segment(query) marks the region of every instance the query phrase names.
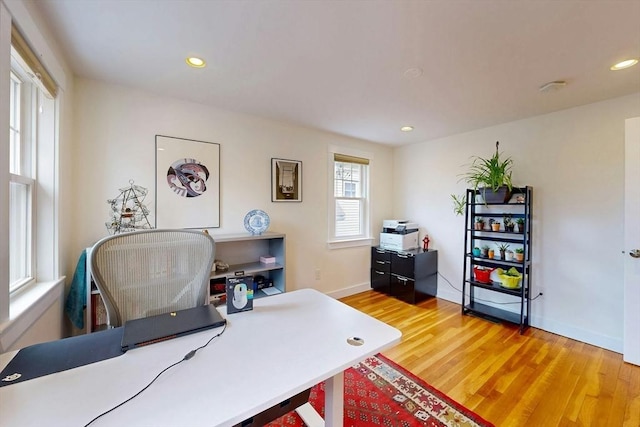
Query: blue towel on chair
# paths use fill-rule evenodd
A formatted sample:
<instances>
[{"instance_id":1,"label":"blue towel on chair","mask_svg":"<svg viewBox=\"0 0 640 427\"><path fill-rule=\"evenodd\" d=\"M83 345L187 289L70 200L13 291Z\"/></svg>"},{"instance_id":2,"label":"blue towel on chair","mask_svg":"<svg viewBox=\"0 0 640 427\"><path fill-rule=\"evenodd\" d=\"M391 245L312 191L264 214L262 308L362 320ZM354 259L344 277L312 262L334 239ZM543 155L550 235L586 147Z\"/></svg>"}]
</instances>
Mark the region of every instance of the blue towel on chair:
<instances>
[{"instance_id":1,"label":"blue towel on chair","mask_svg":"<svg viewBox=\"0 0 640 427\"><path fill-rule=\"evenodd\" d=\"M84 329L84 309L86 305L87 292L86 285L86 249L81 252L74 274L70 289L65 302L65 312L75 326L80 329Z\"/></svg>"}]
</instances>

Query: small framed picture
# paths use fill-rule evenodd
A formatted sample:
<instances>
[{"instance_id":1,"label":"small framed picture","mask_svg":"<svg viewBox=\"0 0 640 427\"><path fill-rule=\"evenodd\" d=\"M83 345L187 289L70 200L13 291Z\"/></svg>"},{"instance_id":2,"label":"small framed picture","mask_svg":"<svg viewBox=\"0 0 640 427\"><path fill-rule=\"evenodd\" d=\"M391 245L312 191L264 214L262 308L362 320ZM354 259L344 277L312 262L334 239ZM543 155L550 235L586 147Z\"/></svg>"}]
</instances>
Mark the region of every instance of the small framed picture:
<instances>
[{"instance_id":1,"label":"small framed picture","mask_svg":"<svg viewBox=\"0 0 640 427\"><path fill-rule=\"evenodd\" d=\"M302 161L274 158L272 157L271 172L272 202L302 202Z\"/></svg>"}]
</instances>

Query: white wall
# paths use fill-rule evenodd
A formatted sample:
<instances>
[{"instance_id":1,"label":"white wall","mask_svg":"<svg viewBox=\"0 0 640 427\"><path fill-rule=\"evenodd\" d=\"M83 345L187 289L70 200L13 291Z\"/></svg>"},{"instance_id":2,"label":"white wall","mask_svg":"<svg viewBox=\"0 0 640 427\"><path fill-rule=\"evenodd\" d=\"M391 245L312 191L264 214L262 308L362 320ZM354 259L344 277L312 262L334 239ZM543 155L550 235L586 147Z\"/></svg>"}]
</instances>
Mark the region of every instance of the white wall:
<instances>
[{"instance_id":1,"label":"white wall","mask_svg":"<svg viewBox=\"0 0 640 427\"><path fill-rule=\"evenodd\" d=\"M327 212L328 146L335 145L373 153L374 158L371 168L373 226L376 233L383 218L391 214L392 149L385 146L296 126L248 116L90 80L77 79L75 87L76 112L72 191L75 196L67 211L73 216L74 232L72 251L76 258L82 249L108 234L104 224L108 217L108 206L106 200L118 196L118 188L128 186L129 180L149 189L148 207L154 209L155 165L155 134L221 143L221 228L210 230L212 235L244 232L243 218L250 209L264 209L271 217L270 231L287 233L287 290L312 287L327 293L339 294L347 288L366 289L369 285L370 247L327 250ZM301 160L303 164L303 201L299 203L271 203L270 182L272 157ZM315 269L320 269L321 280L315 280Z\"/></svg>"},{"instance_id":2,"label":"white wall","mask_svg":"<svg viewBox=\"0 0 640 427\"><path fill-rule=\"evenodd\" d=\"M532 302L532 324L539 328L620 352L622 348L623 302L623 255L624 119L640 114L640 94L636 94L427 142L398 148L394 153L394 215L416 221L431 238L434 248L439 249L439 271L454 286L461 290L464 246L464 216L454 216L450 194L464 194L465 184L459 181L459 174L465 172L471 156L491 157L499 140L502 153L514 159L514 184L533 186L533 249L532 294L543 292L543 296ZM438 285L440 297L460 303L461 295L440 276ZM496 301L508 301L504 296L486 292L482 297Z\"/></svg>"}]
</instances>

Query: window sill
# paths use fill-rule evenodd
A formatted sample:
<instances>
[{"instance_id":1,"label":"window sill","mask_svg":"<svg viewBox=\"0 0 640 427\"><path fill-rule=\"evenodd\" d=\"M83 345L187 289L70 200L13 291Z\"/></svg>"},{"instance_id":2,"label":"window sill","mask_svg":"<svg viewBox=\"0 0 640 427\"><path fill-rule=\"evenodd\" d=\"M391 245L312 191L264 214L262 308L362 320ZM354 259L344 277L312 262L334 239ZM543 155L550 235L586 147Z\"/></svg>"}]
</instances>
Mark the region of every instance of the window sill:
<instances>
[{"instance_id":1,"label":"window sill","mask_svg":"<svg viewBox=\"0 0 640 427\"><path fill-rule=\"evenodd\" d=\"M10 319L6 322L0 324L0 352L4 352L9 348L57 301L61 301L64 290L64 276L56 281L36 283L28 286L10 297Z\"/></svg>"},{"instance_id":2,"label":"window sill","mask_svg":"<svg viewBox=\"0 0 640 427\"><path fill-rule=\"evenodd\" d=\"M372 245L374 238L357 238L359 239L340 240L328 241L328 249L338 249L355 247L370 246Z\"/></svg>"}]
</instances>

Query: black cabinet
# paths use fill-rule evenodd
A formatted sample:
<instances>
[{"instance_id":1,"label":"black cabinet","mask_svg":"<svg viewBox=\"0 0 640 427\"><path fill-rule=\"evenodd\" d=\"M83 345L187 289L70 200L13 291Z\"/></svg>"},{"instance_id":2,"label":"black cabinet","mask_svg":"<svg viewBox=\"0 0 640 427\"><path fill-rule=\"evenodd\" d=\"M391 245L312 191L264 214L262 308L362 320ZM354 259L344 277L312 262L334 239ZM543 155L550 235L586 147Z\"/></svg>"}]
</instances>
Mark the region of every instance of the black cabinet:
<instances>
[{"instance_id":1,"label":"black cabinet","mask_svg":"<svg viewBox=\"0 0 640 427\"><path fill-rule=\"evenodd\" d=\"M373 247L372 249L371 264L371 287L375 290L389 294L390 292L390 278L391 252L379 248Z\"/></svg>"},{"instance_id":2,"label":"black cabinet","mask_svg":"<svg viewBox=\"0 0 640 427\"><path fill-rule=\"evenodd\" d=\"M465 230L465 246L463 280L462 313L519 324L521 334L528 327L531 307L531 271L532 201L533 189L528 187L513 188L511 199L502 203L485 203L482 199L479 191L468 189L466 193ZM492 271L499 268L505 271L513 269L519 274L520 279L493 280L500 277ZM479 298L477 292L481 289L509 296L513 301L496 301L492 304L491 294L486 293ZM505 302L514 302L510 306L517 308L511 311L499 307L506 307ZM486 253L483 248L493 250L494 254ZM500 254L500 246L506 249L505 254ZM496 223L495 230L488 222ZM513 226L505 225L512 222Z\"/></svg>"},{"instance_id":3,"label":"black cabinet","mask_svg":"<svg viewBox=\"0 0 640 427\"><path fill-rule=\"evenodd\" d=\"M399 252L373 246L371 256L371 287L375 290L390 295L407 302L414 304L430 296L437 296L437 251L433 250L425 251L421 249L417 249Z\"/></svg>"}]
</instances>

